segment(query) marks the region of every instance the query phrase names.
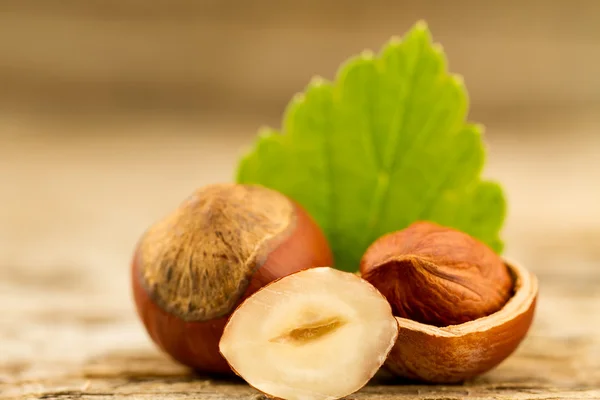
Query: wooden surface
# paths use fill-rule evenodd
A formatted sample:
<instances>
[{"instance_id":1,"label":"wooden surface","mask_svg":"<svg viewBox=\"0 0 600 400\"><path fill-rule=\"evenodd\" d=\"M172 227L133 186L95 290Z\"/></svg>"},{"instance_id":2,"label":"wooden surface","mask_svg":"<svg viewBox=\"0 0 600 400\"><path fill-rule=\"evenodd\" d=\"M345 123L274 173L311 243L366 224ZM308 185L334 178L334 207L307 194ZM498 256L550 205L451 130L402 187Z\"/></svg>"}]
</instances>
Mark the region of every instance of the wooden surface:
<instances>
[{"instance_id":1,"label":"wooden surface","mask_svg":"<svg viewBox=\"0 0 600 400\"><path fill-rule=\"evenodd\" d=\"M418 19L426 18L436 40L441 43L449 56L451 69L464 76L477 110L492 107L521 108L537 104L558 105L600 102L600 26L598 19L600 4L597 0L506 0L499 2L471 0L438 1L378 0L281 0L152 0L1 0L0 8L0 109L79 110L165 109L194 111L200 108L230 107L238 114L252 109L269 110L280 107L316 73L331 79L341 60L366 48L377 50L393 35L403 35Z\"/></svg>"},{"instance_id":2,"label":"wooden surface","mask_svg":"<svg viewBox=\"0 0 600 400\"><path fill-rule=\"evenodd\" d=\"M128 284L128 266L133 246L146 226L174 207L198 185L231 179L235 158L262 120L239 121L229 118L182 121L164 119L63 121L34 119L13 116L0 119L0 397L46 399L156 399L163 398L226 399L258 399L257 393L239 380L213 380L191 374L155 349L135 316ZM490 149L488 175L501 180L509 193L510 212L505 231L508 256L522 262L539 276L541 292L535 321L526 340L516 353L496 369L462 386L424 386L391 381L384 376L349 398L366 399L600 399L600 217L599 118L595 110L580 114L531 116L508 123L503 116L488 122Z\"/></svg>"}]
</instances>

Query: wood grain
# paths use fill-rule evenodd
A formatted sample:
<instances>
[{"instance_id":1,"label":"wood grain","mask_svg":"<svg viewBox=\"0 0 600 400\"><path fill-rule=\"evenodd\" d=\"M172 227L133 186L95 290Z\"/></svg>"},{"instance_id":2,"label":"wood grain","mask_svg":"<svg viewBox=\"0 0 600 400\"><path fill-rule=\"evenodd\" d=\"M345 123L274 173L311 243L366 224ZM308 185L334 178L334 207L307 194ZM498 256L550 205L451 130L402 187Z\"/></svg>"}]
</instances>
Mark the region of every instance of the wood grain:
<instances>
[{"instance_id":1,"label":"wood grain","mask_svg":"<svg viewBox=\"0 0 600 400\"><path fill-rule=\"evenodd\" d=\"M129 261L136 240L149 223L162 216L197 187L210 182L230 180L237 155L249 142L259 120L230 119L177 121L158 118L70 121L24 119L13 115L0 117L0 305L0 397L19 399L111 399L144 398L259 399L260 395L239 380L216 380L191 374L156 350L135 315L128 280ZM519 350L496 369L462 386L427 386L395 381L384 375L350 398L363 399L600 399L600 278L598 240L600 236L600 189L591 183L600 181L597 158L599 117L594 112L543 122L533 117L525 122L490 121L490 161L486 174L503 181L508 191L511 207L505 231L508 254L539 275L540 297L533 327Z\"/></svg>"},{"instance_id":2,"label":"wood grain","mask_svg":"<svg viewBox=\"0 0 600 400\"><path fill-rule=\"evenodd\" d=\"M600 3L594 0L546 1L541 0L490 2L467 0L448 2L430 0L417 2L380 0L366 2L353 0L268 1L158 0L147 2L136 0L2 0L0 9L0 108L72 113L124 110L172 110L195 113L209 109L226 109L240 111L282 109L292 93L302 90L313 74L332 79L339 63L366 48L377 51L392 35L402 35L419 19L427 19L436 41L442 44L449 57L451 71L464 75L476 108L502 107L517 109L539 105L600 103L600 27L597 16L600 12Z\"/></svg>"}]
</instances>

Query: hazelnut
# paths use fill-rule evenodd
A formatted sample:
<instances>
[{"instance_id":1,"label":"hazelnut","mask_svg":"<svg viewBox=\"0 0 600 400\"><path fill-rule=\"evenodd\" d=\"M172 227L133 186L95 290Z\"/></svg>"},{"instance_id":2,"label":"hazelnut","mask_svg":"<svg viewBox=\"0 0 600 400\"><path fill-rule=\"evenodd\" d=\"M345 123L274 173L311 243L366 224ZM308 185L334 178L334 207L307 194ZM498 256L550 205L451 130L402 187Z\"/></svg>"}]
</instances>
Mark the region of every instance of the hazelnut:
<instances>
[{"instance_id":1,"label":"hazelnut","mask_svg":"<svg viewBox=\"0 0 600 400\"><path fill-rule=\"evenodd\" d=\"M510 299L512 288L512 279L501 258L488 247L465 233L428 222L416 222L404 230L383 236L369 247L361 260L360 268L363 278L370 282L381 291L391 304L395 315L401 317L436 326L445 326L463 323L488 315L500 309Z\"/></svg>"},{"instance_id":2,"label":"hazelnut","mask_svg":"<svg viewBox=\"0 0 600 400\"><path fill-rule=\"evenodd\" d=\"M219 352L218 344L229 315L244 299L269 282L307 268L329 266L333 263L332 255L324 235L318 226L302 207L276 191L255 185L217 184L199 189L169 215L148 229L139 242L134 255L131 270L132 288L138 313L149 335L160 348L181 363L204 372L232 373L230 368Z\"/></svg>"},{"instance_id":3,"label":"hazelnut","mask_svg":"<svg viewBox=\"0 0 600 400\"><path fill-rule=\"evenodd\" d=\"M220 350L237 374L242 377L251 385L270 397L291 400L331 400L345 397L363 387L381 367L397 339L398 325L388 302L373 286L355 274L324 267L297 272L267 285L245 300L230 317L220 343Z\"/></svg>"},{"instance_id":4,"label":"hazelnut","mask_svg":"<svg viewBox=\"0 0 600 400\"><path fill-rule=\"evenodd\" d=\"M388 368L399 375L407 378L437 383L460 382L487 371L500 363L513 352L524 337L532 321L537 294L537 282L536 277L521 267L506 262L483 243L465 233L429 222L417 222L403 230L383 236L371 245L362 258L360 268L362 277L374 285L389 300L400 327L398 340L386 362Z\"/></svg>"}]
</instances>

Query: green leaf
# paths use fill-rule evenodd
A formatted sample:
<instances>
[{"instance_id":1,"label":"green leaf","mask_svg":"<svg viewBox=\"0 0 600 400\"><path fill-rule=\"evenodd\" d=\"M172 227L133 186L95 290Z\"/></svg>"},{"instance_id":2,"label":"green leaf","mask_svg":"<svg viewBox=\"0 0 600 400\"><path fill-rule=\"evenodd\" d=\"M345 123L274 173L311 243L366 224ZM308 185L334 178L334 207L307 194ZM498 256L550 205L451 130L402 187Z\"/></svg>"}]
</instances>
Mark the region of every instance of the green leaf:
<instances>
[{"instance_id":1,"label":"green leaf","mask_svg":"<svg viewBox=\"0 0 600 400\"><path fill-rule=\"evenodd\" d=\"M429 220L464 231L482 240L500 254L504 245L498 235L504 220L506 204L501 187L480 177L485 158L481 126L467 122L468 98L462 79L448 73L445 56L440 46L432 43L430 32L424 22L418 22L403 39L392 38L377 56L367 51L347 61L340 69L334 82L314 78L304 92L293 97L284 115L282 132L263 128L252 150L240 160L236 180L241 183L257 183L283 192L303 205L325 231L334 252L337 268L350 271L357 270L360 258L368 246L383 234L402 229L417 220Z\"/></svg>"}]
</instances>

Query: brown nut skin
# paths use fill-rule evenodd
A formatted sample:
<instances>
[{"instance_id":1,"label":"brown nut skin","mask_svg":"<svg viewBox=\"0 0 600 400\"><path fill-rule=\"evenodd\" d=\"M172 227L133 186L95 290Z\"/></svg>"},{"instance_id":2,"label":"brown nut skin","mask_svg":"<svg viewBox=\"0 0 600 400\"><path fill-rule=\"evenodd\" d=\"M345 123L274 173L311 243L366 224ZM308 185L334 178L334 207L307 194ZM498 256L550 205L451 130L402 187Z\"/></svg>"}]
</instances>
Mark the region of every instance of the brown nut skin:
<instances>
[{"instance_id":1,"label":"brown nut skin","mask_svg":"<svg viewBox=\"0 0 600 400\"><path fill-rule=\"evenodd\" d=\"M370 282L388 299L396 316L435 326L445 326L459 324L483 317L499 310L511 297L513 284L512 279L502 259L483 243L465 233L430 222L415 222L406 229L388 234L375 241L367 250L361 260L360 269L363 278Z\"/></svg>"},{"instance_id":2,"label":"brown nut skin","mask_svg":"<svg viewBox=\"0 0 600 400\"><path fill-rule=\"evenodd\" d=\"M518 264L507 262L506 264L514 278L515 283L513 296L500 311L464 324L445 327L437 327L402 318L396 318L400 326L398 339L386 361L386 367L396 375L414 380L432 383L459 383L490 370L499 364L515 351L525 336L533 321L538 291L537 277Z\"/></svg>"},{"instance_id":3,"label":"brown nut skin","mask_svg":"<svg viewBox=\"0 0 600 400\"><path fill-rule=\"evenodd\" d=\"M278 192L256 185L220 184L200 188L174 212L151 227L142 237L135 251L131 267L131 282L137 312L152 340L164 351L177 361L201 372L234 374L219 352L218 344L228 317L245 298L272 281L307 268L329 266L333 265L333 257L326 239L319 227L302 207Z\"/></svg>"}]
</instances>

